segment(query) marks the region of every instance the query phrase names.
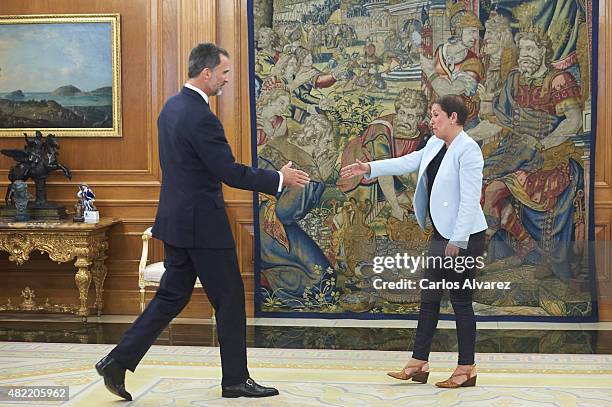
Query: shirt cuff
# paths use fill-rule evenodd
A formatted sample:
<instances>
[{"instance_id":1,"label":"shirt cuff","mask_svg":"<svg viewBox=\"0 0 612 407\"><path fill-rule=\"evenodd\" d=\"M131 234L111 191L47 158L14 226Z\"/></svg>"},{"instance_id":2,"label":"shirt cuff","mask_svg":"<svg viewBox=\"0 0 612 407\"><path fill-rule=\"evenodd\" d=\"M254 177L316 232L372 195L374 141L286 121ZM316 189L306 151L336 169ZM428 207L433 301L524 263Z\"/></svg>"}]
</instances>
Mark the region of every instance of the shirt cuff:
<instances>
[{"instance_id":1,"label":"shirt cuff","mask_svg":"<svg viewBox=\"0 0 612 407\"><path fill-rule=\"evenodd\" d=\"M377 175L372 176L375 171L374 167L376 166L376 164L374 165L374 161L370 161L372 162L368 162L370 168L370 172L363 174L363 178L367 180L370 180L377 177Z\"/></svg>"},{"instance_id":2,"label":"shirt cuff","mask_svg":"<svg viewBox=\"0 0 612 407\"><path fill-rule=\"evenodd\" d=\"M448 242L462 249L467 249L468 245L468 241L452 241L452 240Z\"/></svg>"},{"instance_id":3,"label":"shirt cuff","mask_svg":"<svg viewBox=\"0 0 612 407\"><path fill-rule=\"evenodd\" d=\"M281 192L282 191L283 183L284 178L282 172L278 171L277 171L279 175L279 183L278 187L277 192Z\"/></svg>"}]
</instances>

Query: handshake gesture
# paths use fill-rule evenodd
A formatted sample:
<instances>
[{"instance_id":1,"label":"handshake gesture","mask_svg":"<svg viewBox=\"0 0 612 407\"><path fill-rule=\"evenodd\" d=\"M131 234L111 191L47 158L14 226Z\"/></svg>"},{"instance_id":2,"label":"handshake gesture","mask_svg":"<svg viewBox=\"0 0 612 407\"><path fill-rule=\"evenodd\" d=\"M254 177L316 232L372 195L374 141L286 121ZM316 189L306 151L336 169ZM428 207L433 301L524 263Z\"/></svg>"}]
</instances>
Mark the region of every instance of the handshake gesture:
<instances>
[{"instance_id":1,"label":"handshake gesture","mask_svg":"<svg viewBox=\"0 0 612 407\"><path fill-rule=\"evenodd\" d=\"M292 168L292 162L290 161L279 170L283 175L283 186L287 186L289 187L294 186L303 187L310 182L310 177L306 172ZM370 167L369 163L361 161L357 159L355 163L343 167L340 171L341 178L349 178L370 173Z\"/></svg>"},{"instance_id":2,"label":"handshake gesture","mask_svg":"<svg viewBox=\"0 0 612 407\"><path fill-rule=\"evenodd\" d=\"M294 186L303 187L307 185L310 181L310 177L306 172L296 169L292 168L292 162L290 161L279 170L283 175L283 186L287 186L290 187Z\"/></svg>"}]
</instances>

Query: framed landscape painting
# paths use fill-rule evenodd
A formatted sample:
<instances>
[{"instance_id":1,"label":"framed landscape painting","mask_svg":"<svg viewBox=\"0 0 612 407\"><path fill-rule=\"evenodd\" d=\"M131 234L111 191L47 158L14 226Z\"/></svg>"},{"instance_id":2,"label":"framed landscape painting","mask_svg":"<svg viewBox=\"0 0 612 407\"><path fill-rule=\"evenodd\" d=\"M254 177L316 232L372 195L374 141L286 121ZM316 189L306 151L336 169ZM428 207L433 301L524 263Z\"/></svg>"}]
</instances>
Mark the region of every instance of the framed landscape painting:
<instances>
[{"instance_id":1,"label":"framed landscape painting","mask_svg":"<svg viewBox=\"0 0 612 407\"><path fill-rule=\"evenodd\" d=\"M121 137L120 14L88 14L84 15L26 15L0 16L0 137L22 137L24 132L40 131L66 137Z\"/></svg>"}]
</instances>

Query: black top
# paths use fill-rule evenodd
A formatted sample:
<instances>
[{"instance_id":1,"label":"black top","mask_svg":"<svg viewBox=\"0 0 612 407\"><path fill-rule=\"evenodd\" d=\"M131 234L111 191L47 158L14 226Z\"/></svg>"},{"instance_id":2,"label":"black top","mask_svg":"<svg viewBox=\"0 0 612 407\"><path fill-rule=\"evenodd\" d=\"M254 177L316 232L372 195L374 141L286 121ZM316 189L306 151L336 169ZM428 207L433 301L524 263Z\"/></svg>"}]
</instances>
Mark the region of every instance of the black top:
<instances>
[{"instance_id":1,"label":"black top","mask_svg":"<svg viewBox=\"0 0 612 407\"><path fill-rule=\"evenodd\" d=\"M431 222L435 233L440 235L434 224L431 214L429 203L433 184L441 163L447 150L446 144L443 144L442 148L428 165L426 171L427 178L428 200L428 211Z\"/></svg>"}]
</instances>

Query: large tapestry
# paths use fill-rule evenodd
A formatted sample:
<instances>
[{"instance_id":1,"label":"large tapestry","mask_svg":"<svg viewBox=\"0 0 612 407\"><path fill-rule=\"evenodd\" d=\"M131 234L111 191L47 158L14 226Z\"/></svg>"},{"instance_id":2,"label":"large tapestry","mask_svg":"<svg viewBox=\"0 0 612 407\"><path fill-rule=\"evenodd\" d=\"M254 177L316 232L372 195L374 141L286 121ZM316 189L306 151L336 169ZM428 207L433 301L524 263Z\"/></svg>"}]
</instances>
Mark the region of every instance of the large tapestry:
<instances>
[{"instance_id":1,"label":"large tapestry","mask_svg":"<svg viewBox=\"0 0 612 407\"><path fill-rule=\"evenodd\" d=\"M412 206L416 175L339 179L339 169L347 164L402 156L422 148L430 137L429 108L436 97L449 94L460 96L469 109L465 130L481 147L485 161L481 203L488 224L484 265L478 272L474 304L477 315L492 319L596 319L593 254L589 249L593 231L592 196L594 129L591 124L596 90L593 79L596 1L580 0L253 0L250 5L252 136L255 161L259 167L278 170L288 162L310 174L312 181L304 188L286 188L275 196L259 194L256 200L256 315L261 316L320 316L362 318L415 318L419 307L421 270L407 261L425 254L431 230L420 230ZM451 305L443 303L441 312L452 313Z\"/></svg>"}]
</instances>

